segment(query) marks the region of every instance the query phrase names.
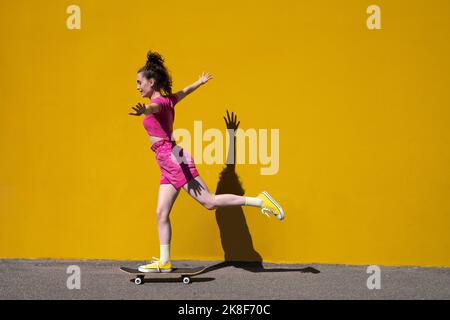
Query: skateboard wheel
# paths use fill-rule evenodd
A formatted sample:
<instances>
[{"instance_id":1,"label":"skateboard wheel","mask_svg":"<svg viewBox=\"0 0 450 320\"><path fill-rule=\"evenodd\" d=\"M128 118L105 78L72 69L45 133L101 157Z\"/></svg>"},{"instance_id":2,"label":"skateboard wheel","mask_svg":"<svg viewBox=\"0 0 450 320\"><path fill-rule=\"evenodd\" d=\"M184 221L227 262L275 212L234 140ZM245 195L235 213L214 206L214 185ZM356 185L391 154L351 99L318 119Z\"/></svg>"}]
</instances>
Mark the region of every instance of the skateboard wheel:
<instances>
[{"instance_id":1,"label":"skateboard wheel","mask_svg":"<svg viewBox=\"0 0 450 320\"><path fill-rule=\"evenodd\" d=\"M144 282L143 281L142 277L136 277L134 281L134 282L136 285L140 285Z\"/></svg>"},{"instance_id":2,"label":"skateboard wheel","mask_svg":"<svg viewBox=\"0 0 450 320\"><path fill-rule=\"evenodd\" d=\"M192 282L191 281L190 277L183 277L183 282L184 284L188 284Z\"/></svg>"}]
</instances>

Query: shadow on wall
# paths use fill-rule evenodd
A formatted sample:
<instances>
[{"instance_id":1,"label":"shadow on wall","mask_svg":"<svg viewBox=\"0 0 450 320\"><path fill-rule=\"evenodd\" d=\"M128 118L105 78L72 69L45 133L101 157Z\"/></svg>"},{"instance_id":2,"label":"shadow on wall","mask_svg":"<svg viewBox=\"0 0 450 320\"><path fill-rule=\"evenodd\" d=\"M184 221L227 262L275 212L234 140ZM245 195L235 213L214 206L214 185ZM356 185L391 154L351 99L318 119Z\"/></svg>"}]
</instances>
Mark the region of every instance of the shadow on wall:
<instances>
[{"instance_id":1,"label":"shadow on wall","mask_svg":"<svg viewBox=\"0 0 450 320\"><path fill-rule=\"evenodd\" d=\"M321 272L311 267L300 269L264 269L263 264L263 259L259 253L254 248L252 239L242 207L238 206L234 207L217 208L215 214L220 233L222 247L224 251L224 262L210 267L209 271L225 267L232 266L254 272L278 272L295 271L311 273L319 273ZM235 144L236 140L235 135L235 130L237 130L241 121L237 122L237 117L232 111L231 118L227 109L227 118L224 117L231 144L227 154L227 165L221 172L215 194L232 194L244 196L245 192L240 181L235 169L235 159L236 149Z\"/></svg>"}]
</instances>

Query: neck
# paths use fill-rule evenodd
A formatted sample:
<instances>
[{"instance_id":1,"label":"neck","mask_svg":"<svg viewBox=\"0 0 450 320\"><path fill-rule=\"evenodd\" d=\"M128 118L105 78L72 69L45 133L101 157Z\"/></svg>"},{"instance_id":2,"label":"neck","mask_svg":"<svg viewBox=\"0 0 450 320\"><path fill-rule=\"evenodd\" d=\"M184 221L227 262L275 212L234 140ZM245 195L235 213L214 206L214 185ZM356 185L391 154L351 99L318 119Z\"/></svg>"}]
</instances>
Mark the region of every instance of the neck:
<instances>
[{"instance_id":1,"label":"neck","mask_svg":"<svg viewBox=\"0 0 450 320\"><path fill-rule=\"evenodd\" d=\"M157 97L161 96L160 92L157 92L155 91L150 98L151 99L157 98Z\"/></svg>"}]
</instances>

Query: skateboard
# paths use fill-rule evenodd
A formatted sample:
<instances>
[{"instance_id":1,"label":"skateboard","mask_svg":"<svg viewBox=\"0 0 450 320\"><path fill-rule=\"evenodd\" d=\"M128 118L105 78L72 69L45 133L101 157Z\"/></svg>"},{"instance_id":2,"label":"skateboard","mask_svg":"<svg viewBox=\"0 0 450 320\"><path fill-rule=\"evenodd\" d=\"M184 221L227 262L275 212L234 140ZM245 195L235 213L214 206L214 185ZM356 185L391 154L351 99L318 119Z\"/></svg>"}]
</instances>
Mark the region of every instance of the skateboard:
<instances>
[{"instance_id":1,"label":"skateboard","mask_svg":"<svg viewBox=\"0 0 450 320\"><path fill-rule=\"evenodd\" d=\"M160 272L142 272L135 268L124 267L120 267L120 270L126 273L135 275L134 283L138 285L144 284L143 283L146 275L158 277L160 276L164 277L179 276L184 284L191 284L191 277L199 274L203 272L208 267L202 266L198 267L190 268L173 268L172 272L166 272L168 273Z\"/></svg>"}]
</instances>

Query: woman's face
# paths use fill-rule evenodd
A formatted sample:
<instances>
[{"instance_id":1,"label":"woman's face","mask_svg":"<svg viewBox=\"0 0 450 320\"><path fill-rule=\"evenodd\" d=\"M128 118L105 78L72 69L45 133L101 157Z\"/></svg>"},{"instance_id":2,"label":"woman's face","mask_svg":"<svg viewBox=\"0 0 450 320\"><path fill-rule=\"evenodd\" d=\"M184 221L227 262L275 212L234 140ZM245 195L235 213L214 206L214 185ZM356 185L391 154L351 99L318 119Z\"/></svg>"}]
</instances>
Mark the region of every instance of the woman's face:
<instances>
[{"instance_id":1,"label":"woman's face","mask_svg":"<svg viewBox=\"0 0 450 320\"><path fill-rule=\"evenodd\" d=\"M149 80L142 76L144 75L140 71L137 75L137 90L141 93L142 97L145 97L149 98L153 95L154 91L154 87L155 81L153 78Z\"/></svg>"}]
</instances>

